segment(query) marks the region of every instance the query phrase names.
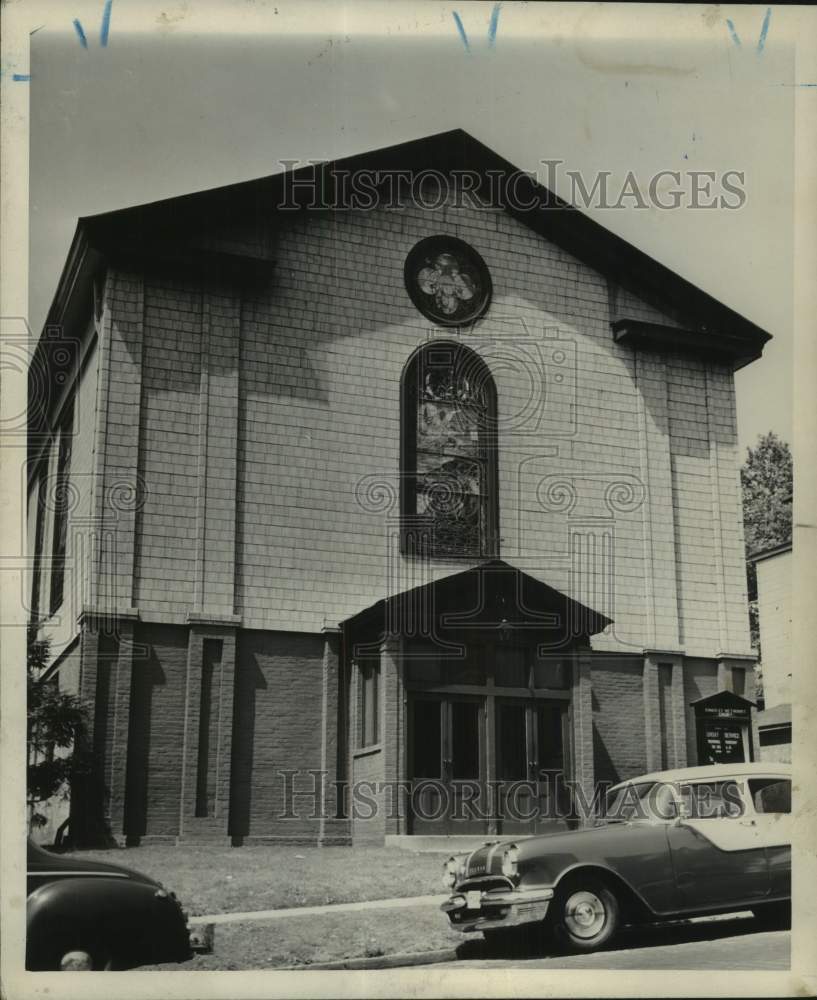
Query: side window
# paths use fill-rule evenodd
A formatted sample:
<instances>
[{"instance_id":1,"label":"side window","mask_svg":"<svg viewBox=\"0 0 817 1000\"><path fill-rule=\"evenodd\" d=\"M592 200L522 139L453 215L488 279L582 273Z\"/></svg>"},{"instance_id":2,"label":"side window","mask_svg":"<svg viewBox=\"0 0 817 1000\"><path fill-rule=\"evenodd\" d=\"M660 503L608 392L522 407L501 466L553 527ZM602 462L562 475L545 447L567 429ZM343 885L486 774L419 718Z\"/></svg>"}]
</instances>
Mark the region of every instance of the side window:
<instances>
[{"instance_id":1,"label":"side window","mask_svg":"<svg viewBox=\"0 0 817 1000\"><path fill-rule=\"evenodd\" d=\"M769 778L750 779L748 785L756 813L791 813L791 781L787 779Z\"/></svg>"},{"instance_id":2,"label":"side window","mask_svg":"<svg viewBox=\"0 0 817 1000\"><path fill-rule=\"evenodd\" d=\"M378 660L361 660L359 664L358 719L359 724L358 739L358 747L363 748L377 744L380 738L379 725L379 679L380 669Z\"/></svg>"},{"instance_id":3,"label":"side window","mask_svg":"<svg viewBox=\"0 0 817 1000\"><path fill-rule=\"evenodd\" d=\"M732 779L723 781L691 784L682 786L681 793L689 818L698 819L739 818L744 812L744 805L738 783Z\"/></svg>"}]
</instances>

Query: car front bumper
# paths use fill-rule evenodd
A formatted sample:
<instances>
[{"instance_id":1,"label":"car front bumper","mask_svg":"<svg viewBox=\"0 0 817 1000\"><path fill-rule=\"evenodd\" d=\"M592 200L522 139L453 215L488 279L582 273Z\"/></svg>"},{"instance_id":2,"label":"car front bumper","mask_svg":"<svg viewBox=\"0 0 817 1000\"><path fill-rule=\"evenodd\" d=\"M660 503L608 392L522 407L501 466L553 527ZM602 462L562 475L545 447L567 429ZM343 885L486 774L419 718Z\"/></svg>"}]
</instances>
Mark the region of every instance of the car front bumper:
<instances>
[{"instance_id":1,"label":"car front bumper","mask_svg":"<svg viewBox=\"0 0 817 1000\"><path fill-rule=\"evenodd\" d=\"M187 928L190 951L196 953L212 953L214 946L215 927L213 923L200 923L192 924L188 923Z\"/></svg>"},{"instance_id":2,"label":"car front bumper","mask_svg":"<svg viewBox=\"0 0 817 1000\"><path fill-rule=\"evenodd\" d=\"M449 899L441 905L441 910L448 915L451 927L464 933L478 931L513 927L543 920L547 914L549 904L555 892L549 888L492 891L455 891Z\"/></svg>"}]
</instances>

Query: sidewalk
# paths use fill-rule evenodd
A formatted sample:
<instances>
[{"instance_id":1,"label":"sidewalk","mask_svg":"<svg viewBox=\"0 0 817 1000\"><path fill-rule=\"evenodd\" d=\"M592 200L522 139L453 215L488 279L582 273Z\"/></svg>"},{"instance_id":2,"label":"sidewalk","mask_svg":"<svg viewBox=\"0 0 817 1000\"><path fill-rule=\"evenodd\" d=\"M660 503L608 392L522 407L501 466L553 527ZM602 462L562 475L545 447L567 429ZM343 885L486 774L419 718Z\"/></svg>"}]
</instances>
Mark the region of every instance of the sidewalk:
<instances>
[{"instance_id":1,"label":"sidewalk","mask_svg":"<svg viewBox=\"0 0 817 1000\"><path fill-rule=\"evenodd\" d=\"M308 906L291 907L251 911L216 914L190 917L189 925L241 923L245 922L273 920L287 918L383 909L407 908L417 906L437 907L449 897L444 894L412 897L400 897L365 901Z\"/></svg>"}]
</instances>

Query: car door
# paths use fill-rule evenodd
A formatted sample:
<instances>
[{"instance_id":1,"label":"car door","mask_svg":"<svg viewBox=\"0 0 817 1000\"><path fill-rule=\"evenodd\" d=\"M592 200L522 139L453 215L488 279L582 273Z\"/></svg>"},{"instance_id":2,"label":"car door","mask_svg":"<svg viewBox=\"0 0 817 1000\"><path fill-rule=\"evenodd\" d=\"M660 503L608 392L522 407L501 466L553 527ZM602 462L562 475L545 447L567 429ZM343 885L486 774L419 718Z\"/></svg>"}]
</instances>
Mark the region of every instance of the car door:
<instances>
[{"instance_id":1,"label":"car door","mask_svg":"<svg viewBox=\"0 0 817 1000\"><path fill-rule=\"evenodd\" d=\"M678 893L671 861L667 834L677 816L677 806L671 786L662 782L637 782L626 784L611 794L606 807L607 836L600 843L603 848L602 862L619 874L656 913L671 914L678 910Z\"/></svg>"},{"instance_id":2,"label":"car door","mask_svg":"<svg viewBox=\"0 0 817 1000\"><path fill-rule=\"evenodd\" d=\"M769 867L765 850L751 809L744 798L745 782L729 778L715 781L683 782L680 789L684 815L668 828L668 837L681 909L687 911L712 909L737 905L750 905L767 897L770 890Z\"/></svg>"},{"instance_id":3,"label":"car door","mask_svg":"<svg viewBox=\"0 0 817 1000\"><path fill-rule=\"evenodd\" d=\"M748 779L749 796L754 808L754 818L760 841L763 845L769 866L770 894L773 898L789 898L791 893L791 781L788 777L771 776Z\"/></svg>"}]
</instances>

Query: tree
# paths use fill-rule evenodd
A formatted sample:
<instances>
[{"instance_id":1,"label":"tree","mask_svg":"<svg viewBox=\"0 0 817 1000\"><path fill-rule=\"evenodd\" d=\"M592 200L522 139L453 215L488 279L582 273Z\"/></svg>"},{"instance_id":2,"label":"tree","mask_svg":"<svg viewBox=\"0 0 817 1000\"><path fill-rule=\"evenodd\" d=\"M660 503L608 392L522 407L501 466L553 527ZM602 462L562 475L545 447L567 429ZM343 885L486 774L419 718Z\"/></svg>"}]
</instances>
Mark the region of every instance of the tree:
<instances>
[{"instance_id":1,"label":"tree","mask_svg":"<svg viewBox=\"0 0 817 1000\"><path fill-rule=\"evenodd\" d=\"M41 676L49 658L49 640L37 638L37 628L33 625L28 628L27 659L27 800L31 825L37 827L45 825L48 817L40 810L43 804L54 797L69 798L72 778L85 769L84 755L78 748L86 723L86 711L77 697L60 691L54 679L42 680Z\"/></svg>"},{"instance_id":2,"label":"tree","mask_svg":"<svg viewBox=\"0 0 817 1000\"><path fill-rule=\"evenodd\" d=\"M743 513L747 554L791 541L792 512L791 503L793 483L793 467L792 456L788 445L772 432L760 437L756 446L747 450L747 458L741 470L741 480L743 495Z\"/></svg>"},{"instance_id":3,"label":"tree","mask_svg":"<svg viewBox=\"0 0 817 1000\"><path fill-rule=\"evenodd\" d=\"M747 557L766 549L791 541L792 519L793 461L789 445L777 437L773 431L759 437L756 447L747 449L747 458L741 469L744 531ZM752 647L761 655L757 603L756 566L747 559L747 583ZM762 700L762 667L759 659L756 674L757 684L756 696Z\"/></svg>"}]
</instances>

